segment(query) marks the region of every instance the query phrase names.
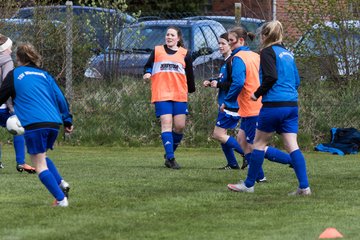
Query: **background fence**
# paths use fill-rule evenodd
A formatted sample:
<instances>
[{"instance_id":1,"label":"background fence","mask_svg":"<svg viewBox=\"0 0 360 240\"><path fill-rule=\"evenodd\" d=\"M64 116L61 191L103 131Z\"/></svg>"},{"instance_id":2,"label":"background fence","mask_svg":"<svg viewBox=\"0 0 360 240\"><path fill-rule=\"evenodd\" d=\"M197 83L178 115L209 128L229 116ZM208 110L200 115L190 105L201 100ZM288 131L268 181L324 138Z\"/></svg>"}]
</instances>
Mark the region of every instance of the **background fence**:
<instances>
[{"instance_id":1,"label":"background fence","mask_svg":"<svg viewBox=\"0 0 360 240\"><path fill-rule=\"evenodd\" d=\"M44 58L43 66L50 71L64 91L71 85L71 108L74 115L75 132L64 141L74 145L120 145L127 146L160 145L160 125L154 114L154 109L150 101L150 83L142 81L142 74L131 69L140 55L150 54L148 48L137 51L123 49L126 35L118 35L119 31L115 31L114 24L122 29L125 16L116 19L106 12L101 12L89 18L73 13L72 42L65 41L69 30L66 26L66 15L55 21L53 13L40 12L28 21L0 20L0 33L7 35L15 41L15 45L24 40L31 42L39 49ZM333 55L320 54L304 57L303 51L297 53L298 64L302 79L300 91L300 144L310 150L315 144L328 141L330 127L351 127L360 128L360 106L358 59L359 54L359 28L346 27L342 33L335 36L352 36L351 43L347 45L344 60L347 64L344 69L350 69L350 62L355 62L355 71L339 75L339 58L334 59ZM216 146L215 142L210 137L217 117L216 89L202 88L202 81L217 72L216 68L219 64L219 59L214 57L216 52L204 52L200 57L207 58L202 69L196 76L197 92L190 94L189 105L190 114L188 120L183 144L187 146ZM123 70L111 75L112 67L105 67L110 73L98 78L84 77L85 72L89 73L89 60L101 56L105 59L98 66L103 67L107 60L115 65L127 55L125 63L130 65ZM203 13L143 13L139 16L135 16L135 21L145 21L149 19L178 19L191 16L203 16ZM105 47L100 45L96 34L99 27L107 29L105 35L115 55L109 54ZM157 44L136 31L131 32L134 36L132 42L146 43L152 47ZM71 44L73 62L72 66L66 60L66 49L68 49ZM71 84L65 80L66 66L71 66L72 78ZM210 42L210 36L205 36L206 47L217 46L216 39ZM2 141L10 140L10 136L2 129ZM294 42L286 42L287 46L294 50ZM220 13L207 13L207 19ZM276 145L280 144L276 136L272 142ZM94 76L98 73L94 71L89 75ZM64 143L63 138L59 138L59 143ZM320 35L319 40L314 39L319 42L323 41ZM91 23L95 18L96 24ZM200 41L200 37L193 40Z\"/></svg>"}]
</instances>

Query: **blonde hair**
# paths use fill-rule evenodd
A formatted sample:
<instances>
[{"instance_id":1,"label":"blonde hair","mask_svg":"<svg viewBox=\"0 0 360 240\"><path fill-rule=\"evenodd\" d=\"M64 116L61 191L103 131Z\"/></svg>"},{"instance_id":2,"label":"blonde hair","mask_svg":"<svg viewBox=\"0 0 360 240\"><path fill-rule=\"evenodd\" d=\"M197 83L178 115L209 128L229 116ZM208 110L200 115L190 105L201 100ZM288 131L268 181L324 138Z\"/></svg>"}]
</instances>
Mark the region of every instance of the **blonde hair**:
<instances>
[{"instance_id":1,"label":"blonde hair","mask_svg":"<svg viewBox=\"0 0 360 240\"><path fill-rule=\"evenodd\" d=\"M40 67L42 59L41 55L40 55L32 44L28 43L26 43L19 45L17 48L16 54L17 58L21 63L25 65L32 64L37 65L35 66Z\"/></svg>"},{"instance_id":2,"label":"blonde hair","mask_svg":"<svg viewBox=\"0 0 360 240\"><path fill-rule=\"evenodd\" d=\"M262 39L261 49L263 49L272 45L282 43L283 39L283 28L282 24L278 20L274 20L266 23L263 25L260 32Z\"/></svg>"}]
</instances>

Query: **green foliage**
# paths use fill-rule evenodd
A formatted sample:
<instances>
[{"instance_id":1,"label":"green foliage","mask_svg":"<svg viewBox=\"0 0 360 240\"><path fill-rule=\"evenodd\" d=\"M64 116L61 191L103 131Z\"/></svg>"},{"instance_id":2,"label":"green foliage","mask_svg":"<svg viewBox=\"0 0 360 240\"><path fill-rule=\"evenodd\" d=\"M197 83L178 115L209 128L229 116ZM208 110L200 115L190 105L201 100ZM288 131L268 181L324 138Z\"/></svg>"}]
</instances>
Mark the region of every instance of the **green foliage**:
<instances>
[{"instance_id":1,"label":"green foliage","mask_svg":"<svg viewBox=\"0 0 360 240\"><path fill-rule=\"evenodd\" d=\"M359 104L360 98L358 92L360 85L358 81L341 82L328 80L326 81L303 81L300 90L300 132L312 137L313 145L322 142L329 142L330 136L330 129L333 127L340 127L338 128L351 127L360 128L360 122L359 118L360 110Z\"/></svg>"},{"instance_id":2,"label":"green foliage","mask_svg":"<svg viewBox=\"0 0 360 240\"><path fill-rule=\"evenodd\" d=\"M161 144L160 135L160 125L155 116L154 107L150 102L150 84L138 79L123 77L117 81L89 80L75 86L76 96L71 106L74 114L75 131L69 140L72 145L109 145L132 146L152 146ZM358 93L359 86L357 82L350 84L340 84L335 81L321 81L317 82L303 81L300 88L300 93L299 143L302 148L311 149L318 143L329 142L329 132L332 127L351 127L360 128L360 123L359 119L360 111L358 104L360 100ZM202 87L201 81L196 82L197 91L189 96L189 114L185 131L185 135L182 145L192 147L206 146L211 147L219 145L211 137L217 115L216 90ZM273 138L272 145L282 147L282 140L276 134ZM228 132L233 135L237 132Z\"/></svg>"},{"instance_id":3,"label":"green foliage","mask_svg":"<svg viewBox=\"0 0 360 240\"><path fill-rule=\"evenodd\" d=\"M157 146L161 145L160 134L160 125L155 116L154 107L150 102L150 84L138 78L129 78L118 73L100 80L85 79L83 75L88 61L92 54L91 49L98 47L92 40L94 32L89 21L96 19L104 24L107 28L111 28L116 22L104 15L100 15L84 21L75 17L74 22L80 21L80 27L84 27L89 30L88 34L80 34L79 24L74 24L73 67L73 78L74 98L71 103L71 108L74 115L75 132L66 138L58 137L61 143L64 139L72 145L143 146ZM311 149L317 144L328 141L330 127L351 127L360 128L360 110L358 106L360 101L358 92L359 86L359 74L355 74L342 76L334 75L336 71L327 71L326 79L319 80L327 67L326 60L319 58L312 58L306 55L306 48L296 59L301 72L302 80L300 91L300 117L299 142L302 148ZM48 70L56 77L62 88L66 88L64 78L66 60L65 56L66 42L65 26L61 23L51 22L51 14L39 11L33 24L26 28L20 36L9 36L15 41L15 45L21 41L29 41L35 44L44 58L43 67ZM191 147L213 147L219 144L211 138L218 110L216 99L216 90L202 87L202 76L196 79L197 92L189 95L189 112L184 139L181 145ZM307 1L301 2L290 1L290 7L297 7L297 11L289 11L302 31L308 30L313 24L322 22L328 14L332 14L331 20L336 21L353 17L350 13L340 10L336 1L328 1L328 7L323 9L318 7L325 6L323 1ZM119 11L129 10L127 1L104 1L96 2L88 0L81 0L76 3L107 8L115 8ZM16 28L5 28L0 22L0 32L7 35ZM278 136L274 136L271 144L282 147L282 141ZM320 38L318 44L320 49L326 47L329 43ZM110 29L107 33L110 41L116 32ZM3 134L1 140L6 141L12 138L7 134ZM48 5L50 1L37 1L37 5ZM340 48L341 52L350 50L356 52L360 49ZM142 41L141 36L135 37L134 41Z\"/></svg>"},{"instance_id":4,"label":"green foliage","mask_svg":"<svg viewBox=\"0 0 360 240\"><path fill-rule=\"evenodd\" d=\"M14 12L14 9L18 8L20 6L20 2L11 0L2 0L0 3L0 14L1 18L10 18Z\"/></svg>"},{"instance_id":5,"label":"green foliage","mask_svg":"<svg viewBox=\"0 0 360 240\"><path fill-rule=\"evenodd\" d=\"M290 0L287 8L291 21L289 23L293 29L298 29L303 35L302 41L295 51L297 57L300 73L303 77L309 80L330 79L335 79L339 81L347 80L345 81L360 80L359 62L359 45L360 29L358 24L350 21L358 20L358 13L353 10L360 6L358 1L337 1L333 0L329 1L316 1L310 0L300 1ZM324 23L330 21L337 27L329 27Z\"/></svg>"},{"instance_id":6,"label":"green foliage","mask_svg":"<svg viewBox=\"0 0 360 240\"><path fill-rule=\"evenodd\" d=\"M31 22L23 23L0 23L0 32L5 35L9 36L14 42L14 49L19 44L23 42L29 42L33 44L42 56L43 60L42 67L48 70L58 81L62 85L64 85L66 58L66 54L65 50L67 45L72 44L73 50L73 78L78 79L82 78L88 59L91 57L92 53L90 50L94 47L91 40L81 33L80 28L81 24L75 24L83 20L73 15L73 42L71 44L66 38L66 25L68 17L65 12L57 14L46 9L42 8L38 8L35 12L34 18ZM49 4L52 2L43 0L44 1L36 1L37 6L44 6ZM55 21L54 19L59 19L59 21Z\"/></svg>"},{"instance_id":7,"label":"green foliage","mask_svg":"<svg viewBox=\"0 0 360 240\"><path fill-rule=\"evenodd\" d=\"M71 105L75 116L75 126L78 128L72 136L73 144L89 144L100 145L104 144L117 145L136 146L142 144L152 144L157 141L160 130L156 120L154 110L150 100L150 86L139 80L124 78L120 81L113 82L109 81L105 82L101 80L97 81L89 81L76 87L77 100Z\"/></svg>"},{"instance_id":8,"label":"green foliage","mask_svg":"<svg viewBox=\"0 0 360 240\"><path fill-rule=\"evenodd\" d=\"M215 168L222 166L225 162L220 146L212 149L206 148L178 148L177 159L183 167L180 171L168 169L163 166L163 148L72 147L56 146L54 151L49 151L49 157L54 161L65 180L71 184L71 188L68 208L51 208L53 199L40 182L37 176L16 172L12 146L7 146L3 149L5 169L0 169L0 200L1 204L0 213L2 221L0 228L1 239L46 239L70 239L74 240L93 239L117 240L122 239L188 239L210 240L221 239L291 240L316 239L327 227L334 227L344 235L345 240L359 240L360 224L358 220L360 208L356 199L360 199L358 175L360 168L358 155L350 155L343 157L318 153L305 153L310 184L314 195L308 197L299 197L287 196L287 193L296 189L298 185L293 169L286 166L265 161L264 168L268 183L255 185L255 193L251 194L229 192L225 186L229 183L234 183L245 177L246 171L222 171Z\"/></svg>"},{"instance_id":9,"label":"green foliage","mask_svg":"<svg viewBox=\"0 0 360 240\"><path fill-rule=\"evenodd\" d=\"M160 125L155 116L154 107L150 102L150 84L137 79L123 77L121 80L113 81L88 81L77 86L75 91L77 96L72 105L75 118L75 126L77 129L73 134L71 138L73 144L87 144L96 145L98 144L130 146L149 145L158 145L160 142ZM217 143L211 139L211 134L213 130L217 114L216 91L213 89L204 89L201 84L197 84L198 91L194 94L190 94L190 101L189 108L190 114L188 118L184 142L184 146L205 146L209 144L213 145Z\"/></svg>"},{"instance_id":10,"label":"green foliage","mask_svg":"<svg viewBox=\"0 0 360 240\"><path fill-rule=\"evenodd\" d=\"M155 116L154 107L150 102L150 83L137 79L123 77L117 81L87 80L74 86L75 97L71 105L74 118L75 131L72 135L66 138L66 142L73 145L87 145L126 146L161 146L160 125ZM358 82L339 83L335 81L303 81L299 90L300 109L299 126L299 143L302 149L310 150L319 143L329 142L331 127L354 127L360 129L360 109L359 105L360 99L358 92L360 87ZM193 147L214 147L220 145L210 137L214 128L218 110L216 99L216 90L202 87L201 81L196 82L197 91L189 96L189 113L182 146ZM283 148L281 138L275 134L271 144L277 147ZM4 143L11 138L9 134L2 134L2 139ZM229 134L235 135L236 133L229 130ZM62 134L58 141L63 142Z\"/></svg>"},{"instance_id":11,"label":"green foliage","mask_svg":"<svg viewBox=\"0 0 360 240\"><path fill-rule=\"evenodd\" d=\"M100 0L96 1L92 0L79 0L78 4L85 6L98 7L115 10L118 14L117 15L106 12L95 13L86 23L86 28L89 29L90 37L92 36L92 38L96 37L96 31L100 29L94 29L94 26L100 26L105 29L104 33L104 37L108 43L106 46L101 46L97 48L97 51L104 54L104 65L108 68L104 71L107 75L104 78L113 79L118 79L120 76L119 71L117 71L118 63L120 59L122 52L120 51L113 52L112 50L122 48L123 37L127 37L119 34L126 24L125 15L122 17L118 17L127 11L128 6L125 0L104 1ZM139 17L140 12L139 10L136 14L135 11L132 15L135 19ZM105 50L109 48L109 51Z\"/></svg>"}]
</instances>

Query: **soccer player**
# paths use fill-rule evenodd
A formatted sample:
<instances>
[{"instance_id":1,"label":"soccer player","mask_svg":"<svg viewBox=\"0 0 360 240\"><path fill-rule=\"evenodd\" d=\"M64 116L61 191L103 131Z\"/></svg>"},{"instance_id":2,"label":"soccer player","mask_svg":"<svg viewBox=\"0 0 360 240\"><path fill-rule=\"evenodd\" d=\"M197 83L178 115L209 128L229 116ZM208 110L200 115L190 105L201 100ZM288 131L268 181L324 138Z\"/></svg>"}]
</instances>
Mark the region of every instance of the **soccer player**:
<instances>
[{"instance_id":1,"label":"soccer player","mask_svg":"<svg viewBox=\"0 0 360 240\"><path fill-rule=\"evenodd\" d=\"M256 53L251 51L247 44L248 39L252 41L255 37L254 33L247 32L241 27L236 27L229 30L229 42L232 50L231 67L231 77L233 82L236 82L238 90L237 95L232 98L236 101L239 107L237 112L241 118L241 123L237 138L244 152L246 161L249 162L248 156L251 152L251 146L255 133L255 129L258 113L262 103L249 104L248 96L250 91L260 84L259 77L259 66L260 62L259 55ZM265 177L261 168L257 180L265 181Z\"/></svg>"},{"instance_id":2,"label":"soccer player","mask_svg":"<svg viewBox=\"0 0 360 240\"><path fill-rule=\"evenodd\" d=\"M236 78L239 79L240 92L237 98L239 109L238 113L241 118L240 128L237 135L237 139L244 152L245 158L245 162L250 163L250 159L252 150L252 146L255 135L256 126L260 109L262 105L260 101L255 102L250 99L251 94L260 86L259 72L260 72L260 55L251 51L247 44L248 40L253 41L256 36L252 33L247 31L241 27L235 27L229 31L229 41L233 51L232 67L230 68L232 79ZM266 152L265 157L272 161L286 164L290 164L290 156L275 148L270 147L266 147ZM258 182L265 182L266 180L263 169L261 167L256 180Z\"/></svg>"},{"instance_id":3,"label":"soccer player","mask_svg":"<svg viewBox=\"0 0 360 240\"><path fill-rule=\"evenodd\" d=\"M5 36L0 34L0 87L2 83L9 71L11 71L14 67L13 61L11 57L12 49L11 51L12 45L12 40ZM20 135L21 136L13 136L13 142L16 158L16 169L20 172L25 171L29 173L36 173L35 168L25 163L25 141L24 136ZM14 111L11 99L8 100L8 101L0 106L0 124L2 127L6 127L6 122L9 117L13 115ZM4 168L4 167L1 161L1 144L0 146L0 168Z\"/></svg>"},{"instance_id":4,"label":"soccer player","mask_svg":"<svg viewBox=\"0 0 360 240\"><path fill-rule=\"evenodd\" d=\"M66 207L69 205L67 196L69 189L69 184L63 180L54 163L46 155L47 149L52 149L58 135L60 125L64 125L64 131L70 133L73 131L72 116L69 111L68 104L63 94L50 74L39 67L41 62L41 57L32 44L27 44L18 45L16 56L18 67L9 72L4 81L0 89L0 104L4 103L9 97L12 97L15 111L25 130L24 135L28 152L41 182L56 199L54 203L55 206Z\"/></svg>"},{"instance_id":5,"label":"soccer player","mask_svg":"<svg viewBox=\"0 0 360 240\"><path fill-rule=\"evenodd\" d=\"M195 86L192 62L190 52L184 46L181 30L175 26L169 26L166 32L165 41L165 45L156 46L152 52L144 68L144 79L151 79L151 88L152 94L151 101L155 106L156 117L160 118L161 126L161 136L165 152L165 166L172 169L180 169L180 165L176 162L174 153L183 138L183 131L185 127L186 119L188 112L188 93L195 92Z\"/></svg>"},{"instance_id":6,"label":"soccer player","mask_svg":"<svg viewBox=\"0 0 360 240\"><path fill-rule=\"evenodd\" d=\"M274 132L281 134L285 147L291 158L290 163L294 170L299 182L299 188L291 195L310 195L311 192L306 171L306 165L304 157L300 150L297 142L298 122L298 94L297 90L300 84L300 80L293 54L292 54L282 45L283 35L283 29L282 24L278 21L272 21L263 25L261 29L261 49L260 60L262 76L262 81L261 85L250 97L253 101L257 101L261 96L263 105L260 111L251 157L250 164L246 180L237 184L228 184L229 189L241 192L254 192L254 185L264 160L265 148Z\"/></svg>"},{"instance_id":7,"label":"soccer player","mask_svg":"<svg viewBox=\"0 0 360 240\"><path fill-rule=\"evenodd\" d=\"M218 78L204 81L203 84L206 87L218 88L218 98L219 110L217 119L215 127L212 134L213 138L219 141L227 161L227 165L218 169L230 170L233 169L240 169L234 153L234 149L241 154L243 154L243 151L235 138L227 134L227 129L234 129L237 125L240 118L236 110L228 109L223 110L225 111L220 111L220 107L223 103L228 93L232 82L231 76L228 75L232 73L227 72L230 64L229 60L231 56L231 48L229 44L228 33L225 33L220 36L218 40L220 54L221 52L224 57L224 63L221 68Z\"/></svg>"}]
</instances>

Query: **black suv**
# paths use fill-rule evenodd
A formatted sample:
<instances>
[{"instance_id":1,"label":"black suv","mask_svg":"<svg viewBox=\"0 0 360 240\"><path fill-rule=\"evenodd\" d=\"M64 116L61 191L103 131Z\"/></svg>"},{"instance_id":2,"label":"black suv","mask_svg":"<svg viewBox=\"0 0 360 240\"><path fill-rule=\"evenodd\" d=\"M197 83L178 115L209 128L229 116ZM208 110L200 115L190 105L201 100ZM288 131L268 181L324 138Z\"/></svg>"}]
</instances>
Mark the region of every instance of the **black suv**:
<instances>
[{"instance_id":1,"label":"black suv","mask_svg":"<svg viewBox=\"0 0 360 240\"><path fill-rule=\"evenodd\" d=\"M143 73L143 69L148 59L151 52L156 45L164 45L166 30L169 26L176 26L181 29L186 47L192 54L195 77L203 79L217 75L222 63L223 58L218 49L218 38L222 33L226 32L224 27L218 22L211 20L154 20L152 21L143 21L131 25L119 32L114 42L114 46L109 48L103 53L93 57L84 75L89 78L105 78L115 74L117 75L128 75L140 77Z\"/></svg>"}]
</instances>

